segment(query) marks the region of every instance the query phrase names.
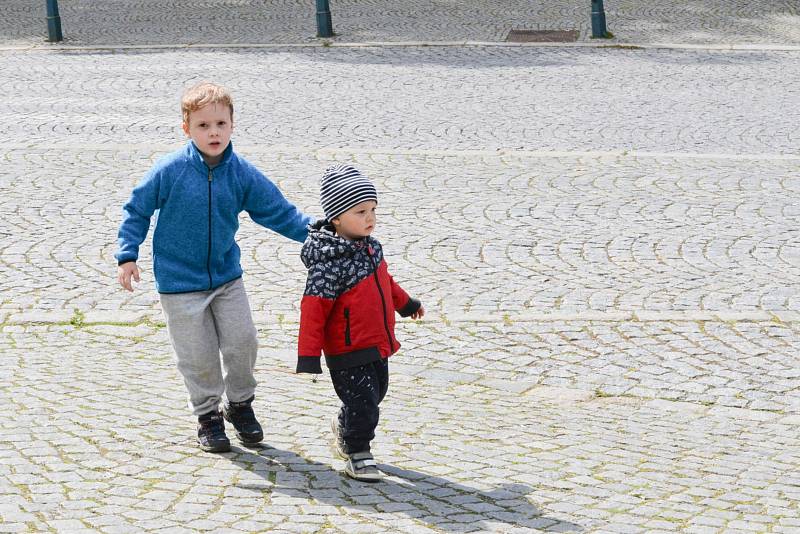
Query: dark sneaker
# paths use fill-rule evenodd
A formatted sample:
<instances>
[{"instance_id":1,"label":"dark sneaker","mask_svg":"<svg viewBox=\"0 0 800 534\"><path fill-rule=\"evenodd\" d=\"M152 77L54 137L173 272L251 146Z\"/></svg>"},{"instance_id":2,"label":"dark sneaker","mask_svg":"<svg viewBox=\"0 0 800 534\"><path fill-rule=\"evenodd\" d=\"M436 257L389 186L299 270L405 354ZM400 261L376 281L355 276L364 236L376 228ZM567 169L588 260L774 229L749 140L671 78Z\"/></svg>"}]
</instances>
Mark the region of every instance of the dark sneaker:
<instances>
[{"instance_id":1,"label":"dark sneaker","mask_svg":"<svg viewBox=\"0 0 800 534\"><path fill-rule=\"evenodd\" d=\"M254 397L251 397L245 401L228 403L223 406L223 417L233 425L240 441L247 444L254 444L263 441L263 431L261 426L256 419L251 405Z\"/></svg>"},{"instance_id":2,"label":"dark sneaker","mask_svg":"<svg viewBox=\"0 0 800 534\"><path fill-rule=\"evenodd\" d=\"M334 447L337 453L341 458L348 459L349 457L346 452L346 448L344 440L341 426L339 424L337 415L334 415L331 420L331 431L333 435L334 439Z\"/></svg>"},{"instance_id":3,"label":"dark sneaker","mask_svg":"<svg viewBox=\"0 0 800 534\"><path fill-rule=\"evenodd\" d=\"M230 442L225 433L223 417L217 410L198 416L198 435L197 440L200 448L207 452L226 452L230 451Z\"/></svg>"},{"instance_id":4,"label":"dark sneaker","mask_svg":"<svg viewBox=\"0 0 800 534\"><path fill-rule=\"evenodd\" d=\"M367 452L360 452L351 454L345 465L345 473L350 477L356 480L368 482L376 482L381 481L384 475L378 470L377 465L371 453Z\"/></svg>"}]
</instances>

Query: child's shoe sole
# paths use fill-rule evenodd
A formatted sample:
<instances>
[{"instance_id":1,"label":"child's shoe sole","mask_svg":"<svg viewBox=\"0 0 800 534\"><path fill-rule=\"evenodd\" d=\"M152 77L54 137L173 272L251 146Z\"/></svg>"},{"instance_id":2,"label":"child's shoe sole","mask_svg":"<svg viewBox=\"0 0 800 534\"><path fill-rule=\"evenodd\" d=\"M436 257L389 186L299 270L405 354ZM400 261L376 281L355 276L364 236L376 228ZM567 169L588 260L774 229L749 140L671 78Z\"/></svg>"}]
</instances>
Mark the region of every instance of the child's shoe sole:
<instances>
[{"instance_id":1,"label":"child's shoe sole","mask_svg":"<svg viewBox=\"0 0 800 534\"><path fill-rule=\"evenodd\" d=\"M230 452L231 448L229 440L226 442L221 441L212 443L205 445L199 442L198 443L198 447L205 452L216 453Z\"/></svg>"}]
</instances>

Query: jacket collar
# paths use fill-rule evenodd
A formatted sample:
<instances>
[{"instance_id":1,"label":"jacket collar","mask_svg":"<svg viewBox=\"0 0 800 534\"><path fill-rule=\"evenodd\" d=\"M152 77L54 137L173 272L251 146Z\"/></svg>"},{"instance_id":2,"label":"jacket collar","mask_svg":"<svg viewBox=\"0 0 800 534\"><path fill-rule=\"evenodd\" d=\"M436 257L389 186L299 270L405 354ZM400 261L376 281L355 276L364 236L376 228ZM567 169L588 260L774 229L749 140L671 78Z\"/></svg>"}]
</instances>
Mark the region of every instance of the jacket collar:
<instances>
[{"instance_id":1,"label":"jacket collar","mask_svg":"<svg viewBox=\"0 0 800 534\"><path fill-rule=\"evenodd\" d=\"M191 139L186 146L186 150L190 161L193 166L206 173L209 169L201 153L194 143ZM224 151L220 162L212 169L216 169L226 164L231 160L233 152L233 144L231 140Z\"/></svg>"}]
</instances>

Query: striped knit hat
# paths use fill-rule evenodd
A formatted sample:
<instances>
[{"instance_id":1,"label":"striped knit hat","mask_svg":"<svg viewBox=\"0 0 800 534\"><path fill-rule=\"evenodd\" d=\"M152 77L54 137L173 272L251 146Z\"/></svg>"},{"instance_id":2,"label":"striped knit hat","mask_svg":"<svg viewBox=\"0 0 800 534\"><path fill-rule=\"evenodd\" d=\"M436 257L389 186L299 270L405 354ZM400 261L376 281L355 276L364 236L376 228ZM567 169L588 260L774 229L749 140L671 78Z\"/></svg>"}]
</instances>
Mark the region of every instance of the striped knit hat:
<instances>
[{"instance_id":1,"label":"striped knit hat","mask_svg":"<svg viewBox=\"0 0 800 534\"><path fill-rule=\"evenodd\" d=\"M328 168L322 177L320 191L320 203L328 222L359 203L369 200L377 201L377 193L376 189L369 179L352 166L345 164L340 164Z\"/></svg>"}]
</instances>

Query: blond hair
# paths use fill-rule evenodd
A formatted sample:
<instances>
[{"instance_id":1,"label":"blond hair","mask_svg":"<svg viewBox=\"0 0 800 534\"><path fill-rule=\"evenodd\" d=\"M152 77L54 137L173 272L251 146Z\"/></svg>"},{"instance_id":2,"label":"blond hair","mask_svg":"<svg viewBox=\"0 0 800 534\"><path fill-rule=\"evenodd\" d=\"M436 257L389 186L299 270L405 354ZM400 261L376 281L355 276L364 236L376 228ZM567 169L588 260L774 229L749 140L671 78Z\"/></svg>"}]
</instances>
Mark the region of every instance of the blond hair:
<instances>
[{"instance_id":1,"label":"blond hair","mask_svg":"<svg viewBox=\"0 0 800 534\"><path fill-rule=\"evenodd\" d=\"M196 111L209 104L220 104L228 106L230 110L231 120L233 119L233 101L231 95L228 90L221 86L210 82L201 82L187 89L183 94L181 101L181 106L183 121L188 125L190 113Z\"/></svg>"}]
</instances>

